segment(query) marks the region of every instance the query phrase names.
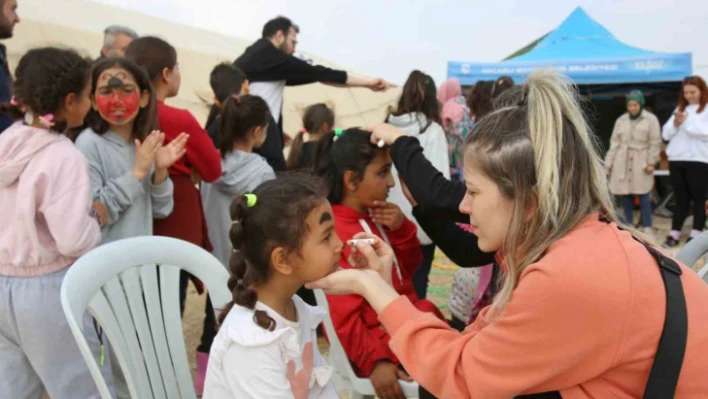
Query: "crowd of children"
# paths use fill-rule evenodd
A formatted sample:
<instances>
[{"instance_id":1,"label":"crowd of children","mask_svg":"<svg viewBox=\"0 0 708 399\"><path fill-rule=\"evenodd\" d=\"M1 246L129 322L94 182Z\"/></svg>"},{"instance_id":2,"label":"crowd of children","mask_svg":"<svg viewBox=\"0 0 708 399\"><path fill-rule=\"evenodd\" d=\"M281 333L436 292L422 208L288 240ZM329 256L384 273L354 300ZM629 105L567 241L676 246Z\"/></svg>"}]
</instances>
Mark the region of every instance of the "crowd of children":
<instances>
[{"instance_id":1,"label":"crowd of children","mask_svg":"<svg viewBox=\"0 0 708 399\"><path fill-rule=\"evenodd\" d=\"M581 392L617 392L617 397L630 398L645 383L651 336L633 340L644 352L635 360L641 367L612 374L619 381L602 382L599 376L621 360L620 348L593 355L591 345L618 344L615 336L603 342L587 330L583 339L589 354L577 361L590 369L571 370L561 349L539 346L537 365L510 350L495 358L494 348L523 348L527 342L537 342L544 327L512 297L522 273L580 224L587 227L581 233L590 241L589 228L603 233L603 244L614 245L616 236L636 255L644 248L597 217L615 220L598 176L582 113L575 107L575 100L555 75L536 77L522 90L521 100L494 111L491 101L515 85L508 78L478 83L466 100L456 79L445 82L438 90L429 74L413 70L395 108L389 109L385 127L373 132L358 128L338 129L333 107L322 103L310 105L303 114L303 128L294 138L286 165L291 172L276 176L274 169L258 152L276 119L264 98L249 94L249 76L232 64L218 64L209 77L216 98L205 127L190 112L165 104L179 93L181 78L177 50L160 37L137 38L126 49L126 58L104 58L92 64L69 49L39 48L25 54L16 68L12 102L1 109L17 119L10 128L0 134L0 398L39 398L45 390L52 398L98 398L98 393L60 308L59 288L71 263L93 248L113 241L147 235L171 236L209 250L230 272L232 300L217 319L213 306L207 298L201 341L197 349L196 394L206 398L337 398L332 370L317 348L318 327L326 315L304 287L327 288L331 322L357 375L370 379L379 398L404 399L400 381L422 381L421 398L478 393L487 386L491 397L562 389L569 397L591 398ZM436 245L466 269L456 274L450 304L454 320L446 321L435 304L425 298ZM115 355L101 369L112 390L125 398L129 393ZM88 313L84 320L86 337L97 357L106 337ZM593 194L575 198L584 208L565 207L547 195L562 195L554 184L563 179L563 189ZM567 170L545 169L542 157L565 160L588 177L587 184L570 177ZM708 337L694 333L689 344L697 354L685 363L695 377L696 357L707 358ZM502 236L500 227L490 227L495 217L511 212L507 224L517 227L525 242ZM708 296L693 280L685 279L691 317L701 316L694 301ZM424 330L439 351L430 365L420 366ZM374 294L356 282L375 275L400 299L393 301L385 288ZM485 174L472 175L477 186L461 181L462 170L475 170L469 152L476 150ZM180 278L182 310L190 280L201 294L202 282L185 273ZM688 397L706 386L701 382L683 380L679 391ZM528 228L547 238L540 253L525 235ZM463 338L446 325L461 330L474 321L482 306L492 304ZM539 144L542 127L551 126L558 142ZM501 187L505 191L487 202L479 187ZM466 366L490 379L474 387L477 376L460 375ZM522 208L501 208L526 189ZM476 334L485 337L489 347L469 349ZM555 356L558 379L544 362L543 356ZM529 375L517 381L513 369L494 368L507 363ZM470 132L483 117L485 129L471 138ZM535 184L556 188L535 196ZM402 314L416 318L407 331ZM579 155L571 160L565 146L574 147ZM549 292L523 292L529 300ZM508 248L524 248L517 260ZM563 219L562 230L547 230ZM557 119L539 108L552 107ZM345 288L333 277L353 283ZM445 349L444 338L458 346ZM522 337L514 332L527 330L533 334ZM664 300L650 298L658 309ZM477 225L455 224L476 219ZM490 355L482 360L472 351Z\"/></svg>"}]
</instances>

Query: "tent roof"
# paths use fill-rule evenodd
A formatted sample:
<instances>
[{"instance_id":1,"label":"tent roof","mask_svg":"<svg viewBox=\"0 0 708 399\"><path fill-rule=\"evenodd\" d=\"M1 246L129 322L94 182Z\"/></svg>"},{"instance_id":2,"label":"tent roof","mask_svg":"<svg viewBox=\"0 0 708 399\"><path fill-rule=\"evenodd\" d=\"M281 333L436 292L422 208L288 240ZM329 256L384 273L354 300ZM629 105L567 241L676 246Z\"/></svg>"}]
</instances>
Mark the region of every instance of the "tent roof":
<instances>
[{"instance_id":1,"label":"tent roof","mask_svg":"<svg viewBox=\"0 0 708 399\"><path fill-rule=\"evenodd\" d=\"M205 121L213 95L209 82L209 75L213 67L220 62L235 60L252 41L223 35L153 17L147 15L86 0L65 0L57 1L35 0L22 0L21 5L21 23L15 27L14 38L2 42L7 46L8 60L13 71L20 57L29 49L41 46L52 45L75 48L83 55L97 57L102 44L104 28L113 24L128 25L142 35L155 35L165 38L177 48L182 77L182 86L178 96L167 101L173 105L190 110L201 122ZM283 114L284 130L292 135L301 128L301 112L305 106L318 102L327 102L334 105L337 125L343 127L372 124L384 121L387 106L396 104L401 89L393 89L383 93L374 93L365 89L350 89L336 88L319 84L285 88ZM344 69L312 54L298 51L298 56L314 63L340 69Z\"/></svg>"},{"instance_id":2,"label":"tent roof","mask_svg":"<svg viewBox=\"0 0 708 399\"><path fill-rule=\"evenodd\" d=\"M452 61L448 63L448 76L457 78L464 84L472 84L478 80L495 79L501 75L509 75L517 81L523 81L532 70L542 67L554 68L568 75L578 84L592 84L671 81L680 80L692 71L690 53L674 54L649 51L628 45L616 39L614 35L602 25L587 14L582 8L578 7L554 30L539 40L530 50L498 63L469 63Z\"/></svg>"}]
</instances>

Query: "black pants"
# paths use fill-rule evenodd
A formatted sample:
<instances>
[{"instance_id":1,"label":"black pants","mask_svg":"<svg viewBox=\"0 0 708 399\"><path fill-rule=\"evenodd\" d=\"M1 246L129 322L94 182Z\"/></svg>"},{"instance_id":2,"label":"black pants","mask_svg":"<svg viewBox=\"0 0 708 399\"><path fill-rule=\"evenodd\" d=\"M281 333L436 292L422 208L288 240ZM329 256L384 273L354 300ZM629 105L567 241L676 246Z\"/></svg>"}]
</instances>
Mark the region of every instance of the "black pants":
<instances>
[{"instance_id":1,"label":"black pants","mask_svg":"<svg viewBox=\"0 0 708 399\"><path fill-rule=\"evenodd\" d=\"M200 344L197 348L197 351L203 353L209 353L214 339L218 331L216 317L209 295L207 294L205 309L205 316L203 324L203 330ZM180 297L181 315L184 313L189 276L188 272L181 271L180 276Z\"/></svg>"},{"instance_id":2,"label":"black pants","mask_svg":"<svg viewBox=\"0 0 708 399\"><path fill-rule=\"evenodd\" d=\"M705 208L705 204L708 194L708 163L676 161L677 162L670 162L670 176L673 190L676 197L676 207L674 211L672 223L672 230L680 231L687 217L691 214L693 215L693 229L701 231L704 229L706 220ZM691 202L693 203L692 209Z\"/></svg>"},{"instance_id":3,"label":"black pants","mask_svg":"<svg viewBox=\"0 0 708 399\"><path fill-rule=\"evenodd\" d=\"M430 244L428 245L421 245L420 248L423 255L423 260L420 266L416 271L413 277L413 283L416 294L419 299L425 299L427 295L427 291L429 280L429 276L434 258L435 250L435 244Z\"/></svg>"}]
</instances>

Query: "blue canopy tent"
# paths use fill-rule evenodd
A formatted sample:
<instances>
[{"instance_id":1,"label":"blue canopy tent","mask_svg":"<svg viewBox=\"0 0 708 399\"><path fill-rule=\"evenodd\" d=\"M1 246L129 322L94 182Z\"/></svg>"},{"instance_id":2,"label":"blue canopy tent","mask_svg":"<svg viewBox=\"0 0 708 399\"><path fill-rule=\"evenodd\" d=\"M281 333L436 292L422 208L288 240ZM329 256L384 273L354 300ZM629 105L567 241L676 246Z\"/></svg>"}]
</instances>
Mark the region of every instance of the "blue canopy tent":
<instances>
[{"instance_id":1,"label":"blue canopy tent","mask_svg":"<svg viewBox=\"0 0 708 399\"><path fill-rule=\"evenodd\" d=\"M526 52L503 61L494 63L479 63L452 61L448 62L448 78L456 78L464 85L471 85L480 80L493 80L502 75L510 76L518 83L522 82L531 71L538 68L550 68L555 69L567 75L579 85L663 82L679 81L692 73L692 53L671 54L649 51L630 46L617 40L612 33L588 15L582 8L578 7L556 29L545 36Z\"/></svg>"},{"instance_id":2,"label":"blue canopy tent","mask_svg":"<svg viewBox=\"0 0 708 399\"><path fill-rule=\"evenodd\" d=\"M607 29L588 15L582 8L578 7L555 29L502 61L493 63L479 63L452 61L448 63L448 78L457 78L463 85L468 87L481 80L494 80L504 75L512 77L516 83L522 83L531 71L538 68L553 68L569 76L578 86L580 91L593 105L586 110L595 130L606 150L615 121L625 110L624 95L633 88L644 91L648 107L664 122L675 108L681 85L681 80L692 73L692 53L675 54L655 52L637 48L621 42Z\"/></svg>"}]
</instances>

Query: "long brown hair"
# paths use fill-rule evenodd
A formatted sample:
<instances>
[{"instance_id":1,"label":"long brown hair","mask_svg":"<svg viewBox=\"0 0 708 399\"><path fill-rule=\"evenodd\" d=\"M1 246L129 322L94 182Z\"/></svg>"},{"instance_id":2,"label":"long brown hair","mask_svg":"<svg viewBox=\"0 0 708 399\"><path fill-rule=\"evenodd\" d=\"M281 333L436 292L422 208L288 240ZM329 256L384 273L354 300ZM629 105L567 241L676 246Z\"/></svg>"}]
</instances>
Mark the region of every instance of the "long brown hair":
<instances>
[{"instance_id":1,"label":"long brown hair","mask_svg":"<svg viewBox=\"0 0 708 399\"><path fill-rule=\"evenodd\" d=\"M497 110L477 122L465 142L465 164L480 171L496 183L503 196L514 202L513 215L500 252L505 264L502 285L493 302L492 315L498 316L510 299L524 269L541 258L550 245L567 234L592 213L598 212L603 219L620 223L615 214L601 158L592 134L580 107L577 91L567 77L551 71L538 71L531 74L525 84L500 98Z\"/></svg>"},{"instance_id":2,"label":"long brown hair","mask_svg":"<svg viewBox=\"0 0 708 399\"><path fill-rule=\"evenodd\" d=\"M259 96L248 95L244 95L239 97L231 97L224 103L222 112L220 129L217 142L217 146L223 158L232 150L235 143L245 138L254 128L261 127L265 128L268 124L271 116L267 103Z\"/></svg>"},{"instance_id":3,"label":"long brown hair","mask_svg":"<svg viewBox=\"0 0 708 399\"><path fill-rule=\"evenodd\" d=\"M434 122L442 125L440 114L440 104L437 98L437 92L434 81L430 76L418 70L414 70L410 74L405 84L396 109L390 115L397 116L412 113L418 113L424 115L426 119L425 127L421 122L421 129L420 133L422 133Z\"/></svg>"},{"instance_id":4,"label":"long brown hair","mask_svg":"<svg viewBox=\"0 0 708 399\"><path fill-rule=\"evenodd\" d=\"M322 130L327 126L327 130L332 130L334 123L334 113L325 103L318 103L309 106L306 110L303 117L303 127L304 131L300 131L293 140L287 161L287 169L292 171L309 165L300 165L300 157L304 143L304 136L305 132L311 135L321 135L327 132Z\"/></svg>"},{"instance_id":5,"label":"long brown hair","mask_svg":"<svg viewBox=\"0 0 708 399\"><path fill-rule=\"evenodd\" d=\"M701 113L704 109L708 101L708 87L704 79L699 76L695 75L693 76L689 76L683 79L681 87L681 92L678 101L678 107L680 112L684 112L687 106L689 105L687 100L685 98L683 90L686 85L692 85L697 87L701 93L699 107L696 113Z\"/></svg>"}]
</instances>

